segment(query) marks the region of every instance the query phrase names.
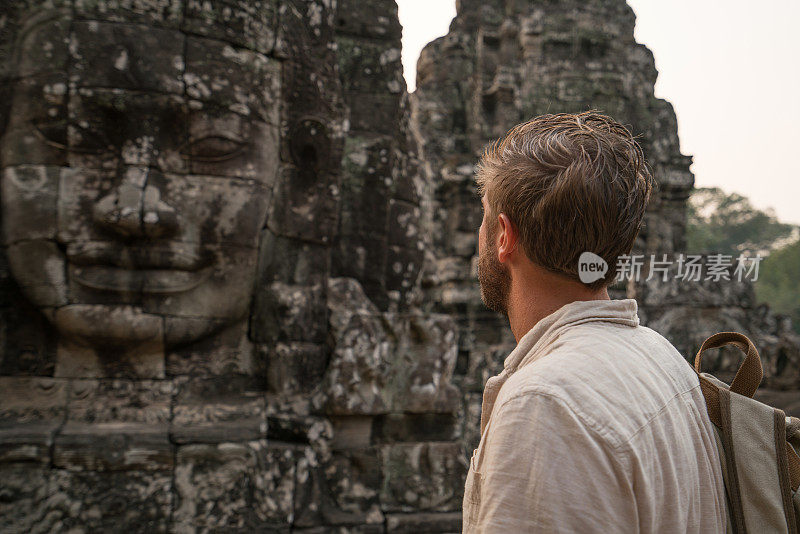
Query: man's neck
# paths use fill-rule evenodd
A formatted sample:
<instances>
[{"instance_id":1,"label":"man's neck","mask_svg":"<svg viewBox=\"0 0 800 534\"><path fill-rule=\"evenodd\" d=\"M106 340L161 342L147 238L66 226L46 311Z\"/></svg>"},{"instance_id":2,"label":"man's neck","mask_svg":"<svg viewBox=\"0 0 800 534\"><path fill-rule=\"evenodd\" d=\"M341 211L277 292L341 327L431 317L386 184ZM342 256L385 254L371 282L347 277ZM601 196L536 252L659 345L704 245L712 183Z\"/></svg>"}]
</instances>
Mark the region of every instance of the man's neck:
<instances>
[{"instance_id":1,"label":"man's neck","mask_svg":"<svg viewBox=\"0 0 800 534\"><path fill-rule=\"evenodd\" d=\"M600 290L592 291L581 283L551 272L534 265L524 267L524 272L518 272L513 274L508 306L508 316L512 332L517 342L541 320L570 302L596 300L610 300L606 287Z\"/></svg>"}]
</instances>

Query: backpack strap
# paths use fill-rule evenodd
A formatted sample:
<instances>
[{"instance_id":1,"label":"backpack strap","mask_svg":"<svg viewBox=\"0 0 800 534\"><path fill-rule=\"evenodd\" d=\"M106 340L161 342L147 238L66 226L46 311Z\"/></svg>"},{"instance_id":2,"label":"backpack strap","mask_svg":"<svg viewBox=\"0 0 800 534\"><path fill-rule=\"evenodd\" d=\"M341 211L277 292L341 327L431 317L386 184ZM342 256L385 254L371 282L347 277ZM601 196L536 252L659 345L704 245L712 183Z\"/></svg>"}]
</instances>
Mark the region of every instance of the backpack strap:
<instances>
[{"instance_id":1,"label":"backpack strap","mask_svg":"<svg viewBox=\"0 0 800 534\"><path fill-rule=\"evenodd\" d=\"M790 484L793 491L800 489L800 453L800 419L793 417L786 417L786 436L787 444L792 446L787 446L787 459L790 478Z\"/></svg>"},{"instance_id":2,"label":"backpack strap","mask_svg":"<svg viewBox=\"0 0 800 534\"><path fill-rule=\"evenodd\" d=\"M702 353L709 349L717 348L727 345L734 345L744 352L746 356L729 388L732 392L752 398L756 391L763 377L763 370L758 352L752 342L745 335L735 332L721 332L711 336L704 341L695 357L694 367L697 373L701 374Z\"/></svg>"}]
</instances>

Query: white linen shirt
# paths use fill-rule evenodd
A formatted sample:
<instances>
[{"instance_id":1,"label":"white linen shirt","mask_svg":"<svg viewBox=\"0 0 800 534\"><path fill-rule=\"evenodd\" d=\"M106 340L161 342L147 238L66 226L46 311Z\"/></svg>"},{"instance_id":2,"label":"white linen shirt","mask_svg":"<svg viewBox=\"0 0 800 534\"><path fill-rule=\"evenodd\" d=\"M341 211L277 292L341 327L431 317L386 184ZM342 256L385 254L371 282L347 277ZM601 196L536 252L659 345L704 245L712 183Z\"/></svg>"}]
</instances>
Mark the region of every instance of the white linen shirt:
<instances>
[{"instance_id":1,"label":"white linen shirt","mask_svg":"<svg viewBox=\"0 0 800 534\"><path fill-rule=\"evenodd\" d=\"M667 339L639 323L635 299L571 302L541 320L521 340L504 362L503 372L487 381L482 402L480 443L471 456L463 503L463 533L587 532L620 533L724 533L726 524L724 487L715 439L696 374Z\"/></svg>"}]
</instances>

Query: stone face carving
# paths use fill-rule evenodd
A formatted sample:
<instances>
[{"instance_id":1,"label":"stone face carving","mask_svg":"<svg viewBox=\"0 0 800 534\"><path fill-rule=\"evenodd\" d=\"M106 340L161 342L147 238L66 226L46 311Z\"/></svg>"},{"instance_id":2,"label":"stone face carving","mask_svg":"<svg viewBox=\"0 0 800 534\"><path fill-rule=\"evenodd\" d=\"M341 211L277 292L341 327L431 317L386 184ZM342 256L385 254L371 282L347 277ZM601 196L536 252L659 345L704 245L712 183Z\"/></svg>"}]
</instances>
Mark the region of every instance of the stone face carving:
<instances>
[{"instance_id":1,"label":"stone face carving","mask_svg":"<svg viewBox=\"0 0 800 534\"><path fill-rule=\"evenodd\" d=\"M55 376L164 376L164 351L197 340L247 319L256 278L259 238L266 221L279 168L279 111L280 65L275 59L219 40L192 36L171 28L144 28L121 22L71 20L63 11L52 11L24 21L14 51L8 124L1 144L3 231L10 269L26 297L57 327L60 337ZM34 60L41 49L55 51L41 61Z\"/></svg>"}]
</instances>

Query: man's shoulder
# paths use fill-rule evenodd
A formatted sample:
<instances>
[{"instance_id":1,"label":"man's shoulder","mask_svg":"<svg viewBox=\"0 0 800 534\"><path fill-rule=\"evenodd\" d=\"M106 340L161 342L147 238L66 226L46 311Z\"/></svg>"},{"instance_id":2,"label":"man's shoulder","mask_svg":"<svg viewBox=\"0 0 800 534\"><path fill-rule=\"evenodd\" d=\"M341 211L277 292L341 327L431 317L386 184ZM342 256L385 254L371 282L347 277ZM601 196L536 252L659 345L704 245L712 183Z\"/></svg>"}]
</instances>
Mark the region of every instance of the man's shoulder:
<instances>
[{"instance_id":1,"label":"man's shoulder","mask_svg":"<svg viewBox=\"0 0 800 534\"><path fill-rule=\"evenodd\" d=\"M532 362L521 367L509 377L498 397L498 404L502 405L514 398L544 396L555 399L576 414L577 418L616 444L624 442L676 396L697 386L697 380L688 364L668 341L651 329L643 326L610 328L594 324L562 336Z\"/></svg>"}]
</instances>

